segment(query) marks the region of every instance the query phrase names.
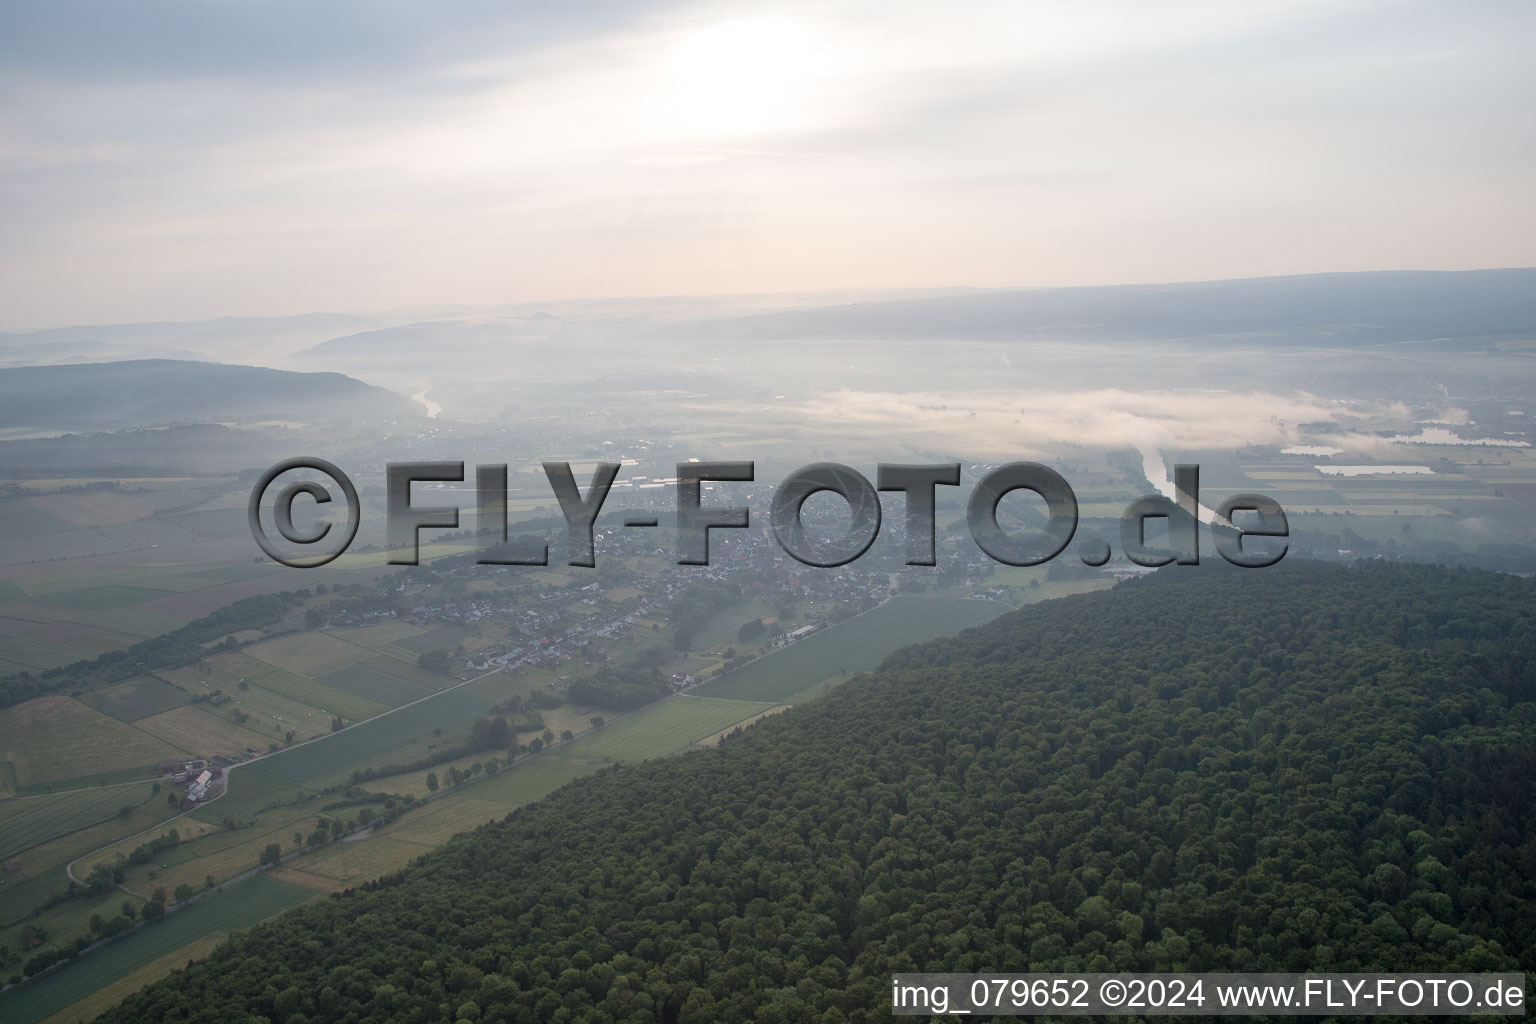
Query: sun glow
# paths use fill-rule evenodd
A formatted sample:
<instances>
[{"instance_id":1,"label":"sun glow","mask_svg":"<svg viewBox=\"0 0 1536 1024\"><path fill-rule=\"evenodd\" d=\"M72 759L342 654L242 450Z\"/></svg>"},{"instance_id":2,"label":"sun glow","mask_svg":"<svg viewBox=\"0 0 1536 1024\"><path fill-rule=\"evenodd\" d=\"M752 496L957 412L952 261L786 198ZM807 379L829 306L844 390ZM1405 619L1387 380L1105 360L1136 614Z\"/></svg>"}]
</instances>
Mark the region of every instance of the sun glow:
<instances>
[{"instance_id":1,"label":"sun glow","mask_svg":"<svg viewBox=\"0 0 1536 1024\"><path fill-rule=\"evenodd\" d=\"M800 128L814 113L815 88L828 69L828 56L818 36L799 23L776 20L744 20L725 23L689 32L681 39L665 65L671 96L669 114L683 130L715 136L738 136Z\"/></svg>"}]
</instances>

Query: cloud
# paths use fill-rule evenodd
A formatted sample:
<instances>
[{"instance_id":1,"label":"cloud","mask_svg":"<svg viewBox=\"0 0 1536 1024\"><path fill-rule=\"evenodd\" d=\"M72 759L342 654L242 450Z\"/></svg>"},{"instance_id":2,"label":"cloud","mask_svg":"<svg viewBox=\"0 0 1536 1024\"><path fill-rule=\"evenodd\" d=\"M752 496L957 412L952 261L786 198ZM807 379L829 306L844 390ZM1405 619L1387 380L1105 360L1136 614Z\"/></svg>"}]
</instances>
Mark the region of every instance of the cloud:
<instances>
[{"instance_id":1,"label":"cloud","mask_svg":"<svg viewBox=\"0 0 1536 1024\"><path fill-rule=\"evenodd\" d=\"M490 303L603 295L971 285L1085 284L1419 266L1447 268L1535 263L1536 145L1528 104L1536 74L1524 50L1536 21L1531 5L1478 2L1452 8L1401 0L974 3L948 11L918 0L519 4L472 0L450 4L21 1L0 6L0 306L15 325L388 306L400 301Z\"/></svg>"},{"instance_id":2,"label":"cloud","mask_svg":"<svg viewBox=\"0 0 1536 1024\"><path fill-rule=\"evenodd\" d=\"M1251 444L1292 444L1300 439L1298 424L1331 421L1357 425L1380 417L1403 423L1410 411L1399 403L1341 403L1303 394L1146 391L1132 392L1110 388L1059 392L876 392L844 389L820 394L799 405L793 416L835 431L839 428L944 449L979 459L1045 458L1061 454L1064 447L1079 445L1092 448L1225 449ZM782 415L783 406L763 409Z\"/></svg>"}]
</instances>

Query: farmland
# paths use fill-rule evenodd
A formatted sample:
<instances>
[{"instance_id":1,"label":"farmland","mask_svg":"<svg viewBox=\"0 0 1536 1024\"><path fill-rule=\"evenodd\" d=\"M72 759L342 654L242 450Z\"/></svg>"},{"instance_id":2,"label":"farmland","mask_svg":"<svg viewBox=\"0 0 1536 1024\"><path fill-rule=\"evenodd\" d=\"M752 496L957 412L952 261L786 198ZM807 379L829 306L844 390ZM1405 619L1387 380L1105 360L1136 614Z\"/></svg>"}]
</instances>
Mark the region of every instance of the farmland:
<instances>
[{"instance_id":1,"label":"farmland","mask_svg":"<svg viewBox=\"0 0 1536 1024\"><path fill-rule=\"evenodd\" d=\"M89 692L80 698L84 704L123 722L133 722L162 713L186 704L189 698L186 692L160 679L140 676L118 684Z\"/></svg>"},{"instance_id":2,"label":"farmland","mask_svg":"<svg viewBox=\"0 0 1536 1024\"><path fill-rule=\"evenodd\" d=\"M551 753L570 760L598 765L663 756L688 749L700 739L773 707L771 703L716 699L693 696L675 696L587 733Z\"/></svg>"},{"instance_id":3,"label":"farmland","mask_svg":"<svg viewBox=\"0 0 1536 1024\"><path fill-rule=\"evenodd\" d=\"M269 742L268 738L207 711L201 706L183 706L136 722L138 728L150 735L161 739L200 758L205 758L220 754L238 754L249 747L262 748Z\"/></svg>"},{"instance_id":4,"label":"farmland","mask_svg":"<svg viewBox=\"0 0 1536 1024\"><path fill-rule=\"evenodd\" d=\"M431 694L440 688L439 684L451 681L443 677L432 678L429 674L388 655L379 655L368 660L321 676L321 682L333 688L384 705L395 707L418 700Z\"/></svg>"},{"instance_id":5,"label":"farmland","mask_svg":"<svg viewBox=\"0 0 1536 1024\"><path fill-rule=\"evenodd\" d=\"M344 778L357 765L428 737L438 728L462 727L490 706L484 701L458 691L448 691L413 707L409 711L387 714L356 725L317 741L279 752L240 772L262 774L296 783L311 782L339 774ZM402 753L395 760L411 756Z\"/></svg>"},{"instance_id":6,"label":"farmland","mask_svg":"<svg viewBox=\"0 0 1536 1024\"><path fill-rule=\"evenodd\" d=\"M366 647L348 643L327 631L298 633L266 640L247 649L247 653L271 666L309 677L316 677L345 668L370 657L371 653Z\"/></svg>"},{"instance_id":7,"label":"farmland","mask_svg":"<svg viewBox=\"0 0 1536 1024\"><path fill-rule=\"evenodd\" d=\"M1009 609L998 602L945 598L898 597L873 610L773 652L694 690L699 696L779 702L834 678L875 668L888 655L902 646L954 633L986 622Z\"/></svg>"},{"instance_id":8,"label":"farmland","mask_svg":"<svg viewBox=\"0 0 1536 1024\"><path fill-rule=\"evenodd\" d=\"M85 993L94 992L156 960L178 951L214 932L228 933L245 928L313 897L312 891L261 875L209 896L157 923L144 926L44 978L13 991L0 994L0 1016L8 1020L40 1021L67 1008Z\"/></svg>"},{"instance_id":9,"label":"farmland","mask_svg":"<svg viewBox=\"0 0 1536 1024\"><path fill-rule=\"evenodd\" d=\"M152 799L157 810L165 810L165 801L151 793L153 783L147 781L137 785L99 788L48 796L14 799L0 803L0 860L6 860L34 846L116 817L123 807L140 807Z\"/></svg>"},{"instance_id":10,"label":"farmland","mask_svg":"<svg viewBox=\"0 0 1536 1024\"><path fill-rule=\"evenodd\" d=\"M157 762L182 756L184 751L91 708L69 697L48 695L0 711L0 760L11 763L18 789L32 785L42 786L63 778L81 778L131 767L146 773Z\"/></svg>"}]
</instances>

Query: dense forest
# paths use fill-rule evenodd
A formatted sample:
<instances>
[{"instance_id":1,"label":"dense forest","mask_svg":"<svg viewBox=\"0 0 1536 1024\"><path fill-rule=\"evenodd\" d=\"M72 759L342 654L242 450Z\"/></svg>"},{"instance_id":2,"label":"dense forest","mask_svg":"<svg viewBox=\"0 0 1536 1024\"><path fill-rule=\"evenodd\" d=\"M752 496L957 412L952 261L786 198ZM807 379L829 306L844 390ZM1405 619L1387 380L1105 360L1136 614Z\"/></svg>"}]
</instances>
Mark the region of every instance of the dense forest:
<instances>
[{"instance_id":1,"label":"dense forest","mask_svg":"<svg viewBox=\"0 0 1536 1024\"><path fill-rule=\"evenodd\" d=\"M817 1021L886 1019L890 971L1261 970L1536 970L1536 583L1491 573L1378 563L1341 567L1291 560L1262 571L1169 569L1107 592L1033 605L959 637L907 649L824 699L762 722L707 752L606 770L464 837L397 874L256 928L109 1012L108 1021Z\"/></svg>"}]
</instances>

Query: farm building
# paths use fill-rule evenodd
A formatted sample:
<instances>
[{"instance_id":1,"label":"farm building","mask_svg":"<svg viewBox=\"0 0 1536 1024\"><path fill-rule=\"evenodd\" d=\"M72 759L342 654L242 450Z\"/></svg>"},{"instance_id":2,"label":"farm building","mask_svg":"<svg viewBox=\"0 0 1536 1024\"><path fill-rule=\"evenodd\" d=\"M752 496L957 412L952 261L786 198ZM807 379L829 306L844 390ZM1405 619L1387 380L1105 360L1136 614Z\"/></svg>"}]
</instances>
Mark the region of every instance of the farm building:
<instances>
[{"instance_id":1,"label":"farm building","mask_svg":"<svg viewBox=\"0 0 1536 1024\"><path fill-rule=\"evenodd\" d=\"M212 773L205 768L187 790L187 799L193 801L202 800L206 795L209 784L212 778Z\"/></svg>"}]
</instances>

